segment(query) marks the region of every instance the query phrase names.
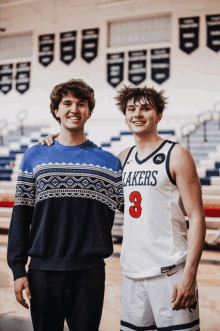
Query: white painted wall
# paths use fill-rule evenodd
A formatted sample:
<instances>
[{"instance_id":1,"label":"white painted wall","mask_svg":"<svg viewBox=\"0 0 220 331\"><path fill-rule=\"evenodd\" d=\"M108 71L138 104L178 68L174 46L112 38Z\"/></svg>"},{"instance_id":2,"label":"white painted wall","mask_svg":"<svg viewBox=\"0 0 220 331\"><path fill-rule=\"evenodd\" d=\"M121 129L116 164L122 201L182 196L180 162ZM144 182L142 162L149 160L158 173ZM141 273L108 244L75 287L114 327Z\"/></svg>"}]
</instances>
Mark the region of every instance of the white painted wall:
<instances>
[{"instance_id":1,"label":"white painted wall","mask_svg":"<svg viewBox=\"0 0 220 331\"><path fill-rule=\"evenodd\" d=\"M163 0L137 0L130 3L105 5L100 7L95 6L93 2L103 2L96 0L88 1L84 0L80 1L39 0L11 6L1 7L1 26L7 28L5 35L22 32L32 31L34 44L33 55L31 59L32 64L31 77L31 88L22 96L14 89L5 96L0 91L0 119L6 118L10 121L16 121L16 115L18 111L25 108L29 110L29 115L26 121L31 124L44 122L58 127L49 110L49 96L52 89L55 85L73 78L81 78L94 88L97 102L93 115L87 126L101 126L105 123L123 123L123 117L116 108L114 100L115 90L106 81L106 53L110 52L127 51L146 48L148 52L148 78L142 85L152 86L159 90L164 88L169 99L169 104L164 116L164 126L176 127L177 123L182 123L193 118L198 113L210 109L215 101L220 100L220 52L216 53L206 47L206 28L205 15L220 14L220 0L182 0L171 0L167 3ZM107 21L168 12L172 13L172 43L152 44L130 47L117 48L109 50L107 46ZM200 47L190 55L183 53L179 48L179 32L178 17L200 16ZM160 86L150 79L150 48L171 47L171 64L170 79ZM83 29L100 27L99 52L98 57L88 65L80 56L81 46L81 30ZM68 66L59 60L59 33L71 30L78 30L77 47L77 58ZM55 33L55 59L46 69L38 61L38 35ZM127 65L125 65L124 79L123 83L128 84L127 78ZM17 62L16 59L3 61L1 63ZM24 61L30 60L25 58Z\"/></svg>"}]
</instances>

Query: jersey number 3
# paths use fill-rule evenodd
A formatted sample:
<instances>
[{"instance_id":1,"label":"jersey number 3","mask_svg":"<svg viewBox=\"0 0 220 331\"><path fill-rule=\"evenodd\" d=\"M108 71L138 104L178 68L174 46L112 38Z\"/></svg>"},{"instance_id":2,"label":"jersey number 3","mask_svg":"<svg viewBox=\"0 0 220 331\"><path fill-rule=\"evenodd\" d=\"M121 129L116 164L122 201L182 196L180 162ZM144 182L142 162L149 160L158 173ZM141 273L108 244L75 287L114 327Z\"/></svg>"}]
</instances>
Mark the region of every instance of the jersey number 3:
<instances>
[{"instance_id":1,"label":"jersey number 3","mask_svg":"<svg viewBox=\"0 0 220 331\"><path fill-rule=\"evenodd\" d=\"M129 201L134 203L134 205L129 208L129 212L131 216L135 218L139 218L141 214L142 210L141 205L140 205L142 200L141 195L139 192L132 192L130 195L129 199L131 200Z\"/></svg>"}]
</instances>

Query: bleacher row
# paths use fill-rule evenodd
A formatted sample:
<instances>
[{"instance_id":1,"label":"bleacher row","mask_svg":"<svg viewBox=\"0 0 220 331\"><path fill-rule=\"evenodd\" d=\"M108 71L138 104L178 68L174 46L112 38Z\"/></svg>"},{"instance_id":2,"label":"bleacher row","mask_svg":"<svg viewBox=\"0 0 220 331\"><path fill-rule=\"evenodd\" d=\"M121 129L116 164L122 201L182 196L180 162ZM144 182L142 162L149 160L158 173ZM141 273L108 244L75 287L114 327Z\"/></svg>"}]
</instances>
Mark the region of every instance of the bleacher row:
<instances>
[{"instance_id":1,"label":"bleacher row","mask_svg":"<svg viewBox=\"0 0 220 331\"><path fill-rule=\"evenodd\" d=\"M202 186L203 201L205 210L207 228L206 243L219 247L220 237L220 140L217 122L215 121L210 125L211 130L210 134L211 138L205 144L202 140L202 132L199 128L192 136L191 139L190 150L196 163L198 172ZM46 136L51 131L50 128L35 128L35 131L25 128L26 136L19 136L18 133L10 135L10 139L6 136L4 140L6 142L5 146L0 146L0 232L7 233L9 227L13 204L17 177L19 166L23 155L26 150L38 142L41 138ZM121 151L129 146L134 146L134 141L133 134L128 131L122 131L112 137L109 142L101 143L102 148L116 155ZM112 233L114 238L121 240L123 233L123 214L117 212ZM166 140L178 141L174 130L161 130L157 132ZM183 145L186 145L186 140L184 138L179 142ZM86 134L89 139L91 134ZM213 132L213 126L216 129Z\"/></svg>"}]
</instances>

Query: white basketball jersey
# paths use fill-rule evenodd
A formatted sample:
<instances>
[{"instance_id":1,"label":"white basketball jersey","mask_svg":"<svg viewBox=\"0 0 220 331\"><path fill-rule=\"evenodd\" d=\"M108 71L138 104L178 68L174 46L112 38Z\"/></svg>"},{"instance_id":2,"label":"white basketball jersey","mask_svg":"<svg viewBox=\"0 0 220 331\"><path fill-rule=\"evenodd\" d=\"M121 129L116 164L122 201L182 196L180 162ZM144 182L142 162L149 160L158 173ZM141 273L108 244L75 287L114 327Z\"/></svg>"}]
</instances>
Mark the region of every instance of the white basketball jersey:
<instances>
[{"instance_id":1,"label":"white basketball jersey","mask_svg":"<svg viewBox=\"0 0 220 331\"><path fill-rule=\"evenodd\" d=\"M142 161L137 158L137 147L131 148L124 165L123 174L123 184L125 204L124 217L123 239L121 257L121 265L124 274L128 277L136 279L149 277L161 274L172 269L174 265L178 265L186 260L187 250L187 228L184 215L184 210L178 189L169 171L169 160L171 151L175 144L171 141L165 140L155 151Z\"/></svg>"}]
</instances>

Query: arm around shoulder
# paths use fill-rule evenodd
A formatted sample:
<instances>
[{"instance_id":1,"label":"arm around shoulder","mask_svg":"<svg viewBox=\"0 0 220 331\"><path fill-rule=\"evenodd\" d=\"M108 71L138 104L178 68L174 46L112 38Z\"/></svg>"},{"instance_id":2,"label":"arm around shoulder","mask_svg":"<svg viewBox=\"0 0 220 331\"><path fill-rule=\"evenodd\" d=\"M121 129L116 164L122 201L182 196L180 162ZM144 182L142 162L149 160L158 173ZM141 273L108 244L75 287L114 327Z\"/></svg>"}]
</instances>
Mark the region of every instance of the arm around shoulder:
<instances>
[{"instance_id":1,"label":"arm around shoulder","mask_svg":"<svg viewBox=\"0 0 220 331\"><path fill-rule=\"evenodd\" d=\"M119 158L119 159L121 163L122 167L123 167L124 164L128 154L131 148L132 147L129 147L125 149L116 156Z\"/></svg>"}]
</instances>

